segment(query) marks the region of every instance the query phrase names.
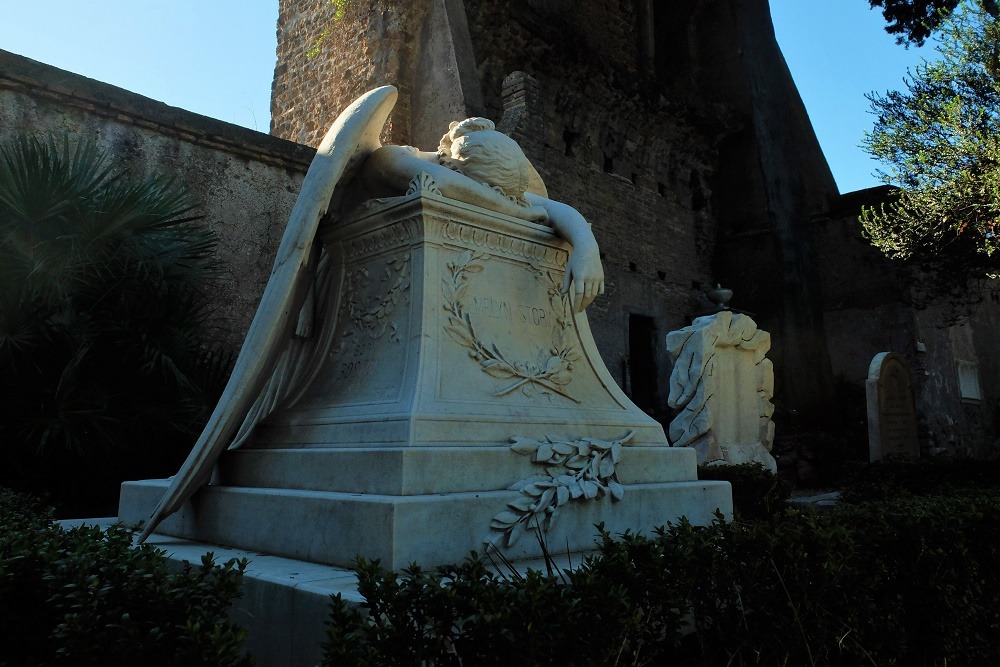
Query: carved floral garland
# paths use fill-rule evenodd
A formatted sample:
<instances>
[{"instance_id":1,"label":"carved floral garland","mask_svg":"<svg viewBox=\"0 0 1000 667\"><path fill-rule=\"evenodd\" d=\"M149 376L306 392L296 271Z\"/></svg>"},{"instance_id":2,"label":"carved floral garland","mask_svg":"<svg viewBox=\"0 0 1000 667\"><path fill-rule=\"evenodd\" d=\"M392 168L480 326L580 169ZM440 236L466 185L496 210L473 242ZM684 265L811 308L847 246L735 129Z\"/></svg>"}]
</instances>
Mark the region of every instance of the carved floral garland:
<instances>
[{"instance_id":1,"label":"carved floral garland","mask_svg":"<svg viewBox=\"0 0 1000 667\"><path fill-rule=\"evenodd\" d=\"M379 339L389 330L388 340L399 343L397 323L389 319L399 304L407 301L406 291L410 285L410 253L391 259L386 264L381 282L393 281L387 292L381 298L373 296L374 306L364 310L357 302L358 292L372 284L368 268L362 267L348 275L346 279L345 304L349 315L357 331L366 333L372 339Z\"/></svg>"},{"instance_id":2,"label":"carved floral garland","mask_svg":"<svg viewBox=\"0 0 1000 667\"><path fill-rule=\"evenodd\" d=\"M532 462L546 465L547 475L534 475L516 483L508 489L521 491L522 496L507 505L507 509L494 516L489 527L502 533L490 543L511 547L528 529L538 529L544 533L549 531L554 523L558 508L573 500L600 499L609 494L613 501L620 501L624 495L624 489L617 477L616 466L621 458L623 445L632 439L635 432L631 431L620 439L608 441L594 438L587 438L571 441L561 440L548 436L542 441L516 436L512 440L511 451L523 455L530 455Z\"/></svg>"},{"instance_id":3,"label":"carved floral garland","mask_svg":"<svg viewBox=\"0 0 1000 667\"><path fill-rule=\"evenodd\" d=\"M552 331L552 348L539 350L536 362L511 362L496 344L480 339L462 300L469 286L469 275L483 271L485 262L491 258L489 254L466 251L453 262L447 263L448 273L443 277L444 307L448 314L448 324L443 328L456 342L470 350L469 356L480 363L481 369L492 377L514 381L494 395L502 396L519 389L530 397L529 387L534 385L578 403L581 402L569 394L565 388L572 379L570 372L579 355L567 342L565 333L572 323L569 297L563 294L551 272L536 269L536 277L545 282L556 321Z\"/></svg>"}]
</instances>

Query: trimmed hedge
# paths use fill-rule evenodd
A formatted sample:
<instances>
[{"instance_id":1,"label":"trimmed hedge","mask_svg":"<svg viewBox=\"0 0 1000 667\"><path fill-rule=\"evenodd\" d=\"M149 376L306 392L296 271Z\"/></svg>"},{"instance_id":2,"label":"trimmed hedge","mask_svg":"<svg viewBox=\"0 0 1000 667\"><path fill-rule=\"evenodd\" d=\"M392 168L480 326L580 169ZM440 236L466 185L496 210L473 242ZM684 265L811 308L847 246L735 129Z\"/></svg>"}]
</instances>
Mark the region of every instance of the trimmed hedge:
<instances>
[{"instance_id":1,"label":"trimmed hedge","mask_svg":"<svg viewBox=\"0 0 1000 667\"><path fill-rule=\"evenodd\" d=\"M846 506L824 513L794 511L762 520L717 521L709 527L695 527L683 521L649 537L603 535L599 553L572 572L509 578L494 574L478 559L428 573L413 567L399 577L374 563L360 562L360 589L367 602L360 612L335 596L325 647L326 665L470 665L544 664L597 665L691 664L696 665L1000 665L1000 493L994 491L973 496L935 497Z\"/></svg>"},{"instance_id":2,"label":"trimmed hedge","mask_svg":"<svg viewBox=\"0 0 1000 667\"><path fill-rule=\"evenodd\" d=\"M65 531L52 522L51 512L27 497L0 488L0 666L45 665L99 666L130 665L185 667L193 665L217 666L252 665L252 659L243 654L242 643L246 631L227 620L229 604L239 593L245 561L215 566L209 553L198 567L170 573L164 553L150 546L132 547L132 532L119 525L106 530L88 526Z\"/></svg>"},{"instance_id":3,"label":"trimmed hedge","mask_svg":"<svg viewBox=\"0 0 1000 667\"><path fill-rule=\"evenodd\" d=\"M722 465L700 466L698 470L698 480L718 480L729 481L732 486L734 513L737 518L746 519L764 518L784 510L786 501L791 494L792 484L772 473L760 463L747 463L736 465Z\"/></svg>"},{"instance_id":4,"label":"trimmed hedge","mask_svg":"<svg viewBox=\"0 0 1000 667\"><path fill-rule=\"evenodd\" d=\"M947 495L977 490L1000 488L1000 461L953 457L924 457L920 458L891 458L851 467L844 479L841 494L841 501L851 503L878 501L904 496Z\"/></svg>"}]
</instances>

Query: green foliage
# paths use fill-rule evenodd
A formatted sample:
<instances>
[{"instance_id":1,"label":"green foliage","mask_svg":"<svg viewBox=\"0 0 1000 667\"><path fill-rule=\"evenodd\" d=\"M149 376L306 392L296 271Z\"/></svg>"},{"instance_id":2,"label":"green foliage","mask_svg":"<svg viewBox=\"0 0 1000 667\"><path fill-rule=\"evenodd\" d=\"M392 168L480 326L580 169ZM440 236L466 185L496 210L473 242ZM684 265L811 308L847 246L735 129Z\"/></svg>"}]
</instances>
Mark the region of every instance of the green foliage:
<instances>
[{"instance_id":1,"label":"green foliage","mask_svg":"<svg viewBox=\"0 0 1000 667\"><path fill-rule=\"evenodd\" d=\"M997 251L1000 231L1000 26L994 14L966 1L940 25L939 59L918 65L906 81L907 90L869 96L877 120L874 130L866 137L865 149L889 168L882 180L900 185L897 197L878 209L865 209L860 220L873 244L890 257L906 260L921 271L923 291L930 297L945 295L956 301L976 296L969 283L1000 276L1000 255Z\"/></svg>"},{"instance_id":2,"label":"green foliage","mask_svg":"<svg viewBox=\"0 0 1000 667\"><path fill-rule=\"evenodd\" d=\"M228 374L229 357L207 343L202 328L207 316L204 281L216 275L212 255L216 241L210 231L194 222L191 199L182 187L162 177L131 178L110 168L109 159L90 142L75 145L24 137L0 146L0 300L0 371L6 380L0 385L0 484L53 493L56 501L79 492L84 485L113 492L122 478L173 472L205 419Z\"/></svg>"},{"instance_id":3,"label":"green foliage","mask_svg":"<svg viewBox=\"0 0 1000 667\"><path fill-rule=\"evenodd\" d=\"M327 4L333 8L332 22L336 23L343 19L350 0L328 0ZM305 54L306 58L313 58L321 54L323 42L329 34L330 30L328 28L321 31L318 37L314 40L312 44Z\"/></svg>"},{"instance_id":4,"label":"green foliage","mask_svg":"<svg viewBox=\"0 0 1000 667\"><path fill-rule=\"evenodd\" d=\"M327 665L424 664L715 665L886 665L997 664L1000 657L996 639L1000 634L1000 494L994 491L976 498L920 498L881 504L850 505L825 513L789 511L760 520L717 521L710 527L696 527L683 520L648 538L627 535L615 540L604 534L599 553L572 572L504 579L491 574L476 560L428 573L411 569L401 577L364 562L358 576L366 601L358 611L335 597L325 647Z\"/></svg>"},{"instance_id":5,"label":"green foliage","mask_svg":"<svg viewBox=\"0 0 1000 667\"><path fill-rule=\"evenodd\" d=\"M629 634L641 632L638 627L647 614L631 607L623 591L585 570L565 573L563 578L532 572L512 582L491 573L483 562L473 556L462 565L443 567L429 573L413 565L399 576L380 567L379 562L358 561L359 591L366 598L367 615L348 605L338 594L332 601L332 621L328 627L324 664L342 666L351 665L568 664L613 664L618 655L636 650L626 642ZM572 628L572 643L559 629Z\"/></svg>"},{"instance_id":6,"label":"green foliage","mask_svg":"<svg viewBox=\"0 0 1000 667\"><path fill-rule=\"evenodd\" d=\"M870 7L880 7L887 24L886 32L897 36L897 43L923 45L925 41L954 11L961 0L869 0ZM980 0L980 7L996 16L998 9L996 0Z\"/></svg>"},{"instance_id":7,"label":"green foliage","mask_svg":"<svg viewBox=\"0 0 1000 667\"><path fill-rule=\"evenodd\" d=\"M880 7L887 25L886 32L896 36L898 44L913 43L920 47L930 35L940 24L942 20L953 12L960 0L868 0L871 8Z\"/></svg>"},{"instance_id":8,"label":"green foliage","mask_svg":"<svg viewBox=\"0 0 1000 667\"><path fill-rule=\"evenodd\" d=\"M731 482L733 496L734 512L737 517L744 519L763 518L783 511L785 502L791 494L792 484L772 473L759 463L747 463L738 465L721 465L703 466L698 468L698 478L702 480L722 480Z\"/></svg>"},{"instance_id":9,"label":"green foliage","mask_svg":"<svg viewBox=\"0 0 1000 667\"><path fill-rule=\"evenodd\" d=\"M854 466L845 477L840 498L842 502L857 503L888 500L917 496L968 494L985 490L994 491L1000 489L1000 461L963 458L895 458Z\"/></svg>"},{"instance_id":10,"label":"green foliage","mask_svg":"<svg viewBox=\"0 0 1000 667\"><path fill-rule=\"evenodd\" d=\"M0 666L43 665L101 666L112 665L192 666L228 666L253 664L241 649L245 631L229 621L226 615L231 601L238 596L246 561L215 566L209 553L198 567L185 566L181 571L171 572L164 554L151 546L132 547L132 532L118 525L103 531L94 526L64 530L52 523L51 514L35 501L0 488Z\"/></svg>"}]
</instances>

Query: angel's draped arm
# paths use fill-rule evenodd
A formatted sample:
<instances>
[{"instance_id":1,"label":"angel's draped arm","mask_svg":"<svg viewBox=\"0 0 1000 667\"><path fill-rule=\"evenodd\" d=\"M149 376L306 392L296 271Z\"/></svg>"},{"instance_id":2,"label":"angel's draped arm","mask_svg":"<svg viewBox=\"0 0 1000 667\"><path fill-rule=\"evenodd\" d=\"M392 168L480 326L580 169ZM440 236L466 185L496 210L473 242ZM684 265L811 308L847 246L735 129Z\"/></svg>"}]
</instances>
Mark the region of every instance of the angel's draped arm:
<instances>
[{"instance_id":1,"label":"angel's draped arm","mask_svg":"<svg viewBox=\"0 0 1000 667\"><path fill-rule=\"evenodd\" d=\"M364 166L365 185L374 193L380 194L385 193L399 194L406 191L409 182L423 171L431 176L444 196L529 221L544 222L547 216L543 207L519 205L497 191L445 166L439 164L436 153L416 151L408 147L387 145L377 150L369 157Z\"/></svg>"},{"instance_id":2,"label":"angel's draped arm","mask_svg":"<svg viewBox=\"0 0 1000 667\"><path fill-rule=\"evenodd\" d=\"M581 312L599 295L604 293L604 273L598 245L590 226L579 212L569 205L526 192L525 197L530 204L544 209L553 228L573 246L567 265L564 278L563 292L571 295L574 312Z\"/></svg>"}]
</instances>

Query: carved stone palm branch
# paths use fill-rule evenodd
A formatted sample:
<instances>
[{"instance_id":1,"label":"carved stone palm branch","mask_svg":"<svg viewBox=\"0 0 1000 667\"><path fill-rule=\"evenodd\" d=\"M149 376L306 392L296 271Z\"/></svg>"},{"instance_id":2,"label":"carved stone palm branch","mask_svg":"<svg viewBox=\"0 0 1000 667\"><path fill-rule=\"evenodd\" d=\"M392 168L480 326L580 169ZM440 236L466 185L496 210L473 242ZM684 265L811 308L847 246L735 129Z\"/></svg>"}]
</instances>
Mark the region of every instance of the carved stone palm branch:
<instances>
[{"instance_id":1,"label":"carved stone palm branch","mask_svg":"<svg viewBox=\"0 0 1000 667\"><path fill-rule=\"evenodd\" d=\"M398 91L390 85L366 93L341 113L321 143L307 173L278 250L272 273L223 395L195 445L147 523L139 541L145 540L163 519L179 509L198 489L208 482L218 458L228 448L240 445L251 433L255 425L280 406L292 403L311 381L333 333L338 309L326 306L340 293L343 280L343 258L329 253L315 240L320 222L333 201L339 201L345 189L337 184L349 184L361 163L381 145L379 135L395 103Z\"/></svg>"}]
</instances>

